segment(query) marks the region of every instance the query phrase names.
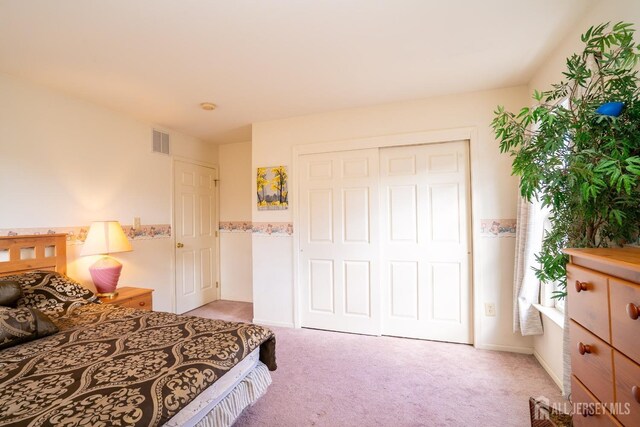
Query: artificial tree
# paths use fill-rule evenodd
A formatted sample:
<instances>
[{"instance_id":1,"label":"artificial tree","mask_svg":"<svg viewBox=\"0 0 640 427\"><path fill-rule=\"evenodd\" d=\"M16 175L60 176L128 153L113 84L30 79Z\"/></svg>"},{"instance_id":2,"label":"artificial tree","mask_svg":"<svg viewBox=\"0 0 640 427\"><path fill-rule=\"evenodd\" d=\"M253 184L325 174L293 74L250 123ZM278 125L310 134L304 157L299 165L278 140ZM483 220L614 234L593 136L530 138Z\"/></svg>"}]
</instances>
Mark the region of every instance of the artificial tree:
<instances>
[{"instance_id":1,"label":"artificial tree","mask_svg":"<svg viewBox=\"0 0 640 427\"><path fill-rule=\"evenodd\" d=\"M541 251L535 256L540 268L535 268L537 277L544 283L558 282L560 286L554 297L564 297L566 293L566 256L561 252L564 247L601 247L624 244L637 240L640 222L640 112L638 70L640 44L635 43L633 24L620 22L612 26L608 23L589 28L581 37L584 47L583 52L567 58L563 80L548 91L534 93L535 106L522 108L518 113L507 112L501 105L497 108L492 124L501 152L513 155L512 173L520 178L520 194L529 201L536 199L549 209L551 226L544 235ZM610 102L624 103L621 113L617 116L599 107Z\"/></svg>"}]
</instances>

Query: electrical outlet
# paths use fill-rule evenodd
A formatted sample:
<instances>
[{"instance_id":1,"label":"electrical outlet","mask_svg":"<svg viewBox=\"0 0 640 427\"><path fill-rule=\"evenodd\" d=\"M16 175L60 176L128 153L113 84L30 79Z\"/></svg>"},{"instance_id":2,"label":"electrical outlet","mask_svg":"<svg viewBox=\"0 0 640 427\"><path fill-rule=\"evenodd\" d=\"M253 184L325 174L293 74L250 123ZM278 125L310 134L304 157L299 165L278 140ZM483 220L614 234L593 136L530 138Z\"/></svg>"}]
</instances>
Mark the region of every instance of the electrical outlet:
<instances>
[{"instance_id":1,"label":"electrical outlet","mask_svg":"<svg viewBox=\"0 0 640 427\"><path fill-rule=\"evenodd\" d=\"M493 303L485 303L485 316L491 317L495 317L496 315L496 305Z\"/></svg>"},{"instance_id":2,"label":"electrical outlet","mask_svg":"<svg viewBox=\"0 0 640 427\"><path fill-rule=\"evenodd\" d=\"M134 229L139 229L141 225L140 217L134 217L133 228Z\"/></svg>"}]
</instances>

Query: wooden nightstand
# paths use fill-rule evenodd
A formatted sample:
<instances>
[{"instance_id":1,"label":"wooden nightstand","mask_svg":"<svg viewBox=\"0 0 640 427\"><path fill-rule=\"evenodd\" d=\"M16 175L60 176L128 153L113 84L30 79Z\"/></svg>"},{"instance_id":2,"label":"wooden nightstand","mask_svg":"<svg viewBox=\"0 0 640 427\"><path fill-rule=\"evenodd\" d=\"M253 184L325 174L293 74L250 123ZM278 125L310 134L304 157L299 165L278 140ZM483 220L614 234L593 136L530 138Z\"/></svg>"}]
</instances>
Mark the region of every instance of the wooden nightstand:
<instances>
[{"instance_id":1,"label":"wooden nightstand","mask_svg":"<svg viewBox=\"0 0 640 427\"><path fill-rule=\"evenodd\" d=\"M116 289L118 293L114 298L102 297L100 299L103 304L112 304L136 309L152 311L152 295L153 289L149 289L132 287L120 287Z\"/></svg>"}]
</instances>

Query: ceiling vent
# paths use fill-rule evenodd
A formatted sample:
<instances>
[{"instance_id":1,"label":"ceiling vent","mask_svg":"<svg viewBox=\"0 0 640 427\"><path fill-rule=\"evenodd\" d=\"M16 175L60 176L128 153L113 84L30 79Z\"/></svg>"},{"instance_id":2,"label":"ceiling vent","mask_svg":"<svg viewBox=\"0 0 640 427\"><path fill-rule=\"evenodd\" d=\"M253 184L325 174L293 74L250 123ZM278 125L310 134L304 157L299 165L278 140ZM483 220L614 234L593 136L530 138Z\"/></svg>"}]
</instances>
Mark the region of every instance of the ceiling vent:
<instances>
[{"instance_id":1,"label":"ceiling vent","mask_svg":"<svg viewBox=\"0 0 640 427\"><path fill-rule=\"evenodd\" d=\"M153 129L152 148L153 152L168 155L170 154L170 149L169 134Z\"/></svg>"}]
</instances>

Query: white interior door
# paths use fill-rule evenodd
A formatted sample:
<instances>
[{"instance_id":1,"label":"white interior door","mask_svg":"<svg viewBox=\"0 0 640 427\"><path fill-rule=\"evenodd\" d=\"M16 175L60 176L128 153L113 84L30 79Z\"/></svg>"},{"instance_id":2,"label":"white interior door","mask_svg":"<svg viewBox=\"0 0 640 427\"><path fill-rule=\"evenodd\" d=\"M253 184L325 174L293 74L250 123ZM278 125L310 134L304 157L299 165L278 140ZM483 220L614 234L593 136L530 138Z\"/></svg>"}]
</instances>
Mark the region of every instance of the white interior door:
<instances>
[{"instance_id":1,"label":"white interior door","mask_svg":"<svg viewBox=\"0 0 640 427\"><path fill-rule=\"evenodd\" d=\"M468 143L459 142L388 148L380 149L381 223L381 254L382 314L382 334L465 343L472 343L472 332L470 326L470 296L469 188Z\"/></svg>"},{"instance_id":2,"label":"white interior door","mask_svg":"<svg viewBox=\"0 0 640 427\"><path fill-rule=\"evenodd\" d=\"M379 284L378 173L378 149L306 155L300 158L300 254L299 272L301 296L301 325L307 327L367 334L380 334Z\"/></svg>"},{"instance_id":3,"label":"white interior door","mask_svg":"<svg viewBox=\"0 0 640 427\"><path fill-rule=\"evenodd\" d=\"M175 250L176 274L176 312L180 314L218 299L217 274L218 259L216 238L218 225L215 182L217 174L215 169L179 161L174 161L174 201L176 246Z\"/></svg>"}]
</instances>

